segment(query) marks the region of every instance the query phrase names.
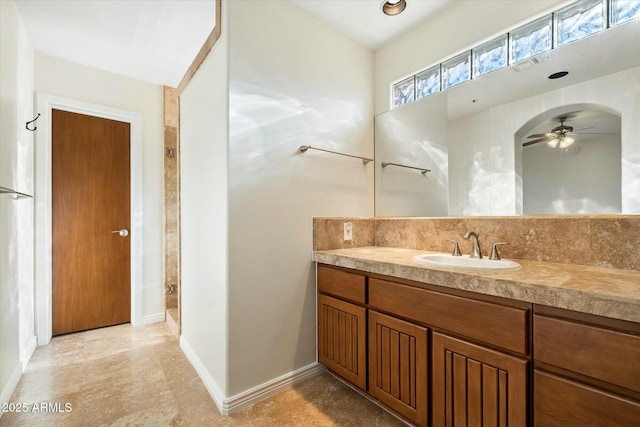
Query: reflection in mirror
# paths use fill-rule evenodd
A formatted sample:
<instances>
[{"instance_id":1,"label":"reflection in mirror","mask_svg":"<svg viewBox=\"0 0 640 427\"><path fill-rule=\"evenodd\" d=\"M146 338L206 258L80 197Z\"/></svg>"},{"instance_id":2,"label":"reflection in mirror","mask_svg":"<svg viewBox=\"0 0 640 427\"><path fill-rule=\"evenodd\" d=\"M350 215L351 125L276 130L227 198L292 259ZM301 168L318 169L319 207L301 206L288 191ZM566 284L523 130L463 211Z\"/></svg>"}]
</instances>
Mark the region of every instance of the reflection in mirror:
<instances>
[{"instance_id":1,"label":"reflection in mirror","mask_svg":"<svg viewBox=\"0 0 640 427\"><path fill-rule=\"evenodd\" d=\"M566 106L546 112L533 119L519 130L518 134L525 132L529 135L517 141L523 145L522 160L523 214L566 214L621 213L621 121L618 115L606 111L596 110L597 106L588 106L595 109L574 110L584 106Z\"/></svg>"},{"instance_id":2,"label":"reflection in mirror","mask_svg":"<svg viewBox=\"0 0 640 427\"><path fill-rule=\"evenodd\" d=\"M383 114L375 117L375 162L376 216L446 216L448 209L448 167L446 137L448 123L446 111L446 97L441 93L432 95L427 100L418 100L411 106L422 106L418 108L402 108L394 110L394 114ZM382 167L383 163L393 163L413 167ZM413 168L429 169L431 171L424 174Z\"/></svg>"},{"instance_id":3,"label":"reflection in mirror","mask_svg":"<svg viewBox=\"0 0 640 427\"><path fill-rule=\"evenodd\" d=\"M513 215L525 213L566 213L570 212L601 213L619 212L627 214L640 213L640 78L640 49L636 48L640 35L640 18L566 45L512 66L491 72L478 78L378 115L375 120L375 216L426 216ZM523 157L524 150L540 152L544 147L522 147L530 134L543 134L560 125L557 118L560 114L581 112L564 123L579 129L592 125L573 124L572 120L582 120L581 115L608 113L616 116L620 127L611 133L619 135L617 163L619 184L603 177L604 160L599 156L599 167L588 169L580 179L584 186L598 187L597 176L612 186L607 189L619 202L598 200L590 193L570 194L558 184L539 186L538 190L530 188L531 181L524 174L525 160L529 170L529 157ZM413 178L420 183L420 172L405 170L402 178L390 174L401 172L395 168L381 169L381 162L403 163L434 170L426 178L433 187L417 186ZM536 205L528 199L525 206L525 192L540 191L542 187L553 191L546 200ZM585 158L599 150L589 148L576 138L580 153L565 153L567 158ZM569 76L556 80L548 80L549 74L567 70Z\"/></svg>"}]
</instances>

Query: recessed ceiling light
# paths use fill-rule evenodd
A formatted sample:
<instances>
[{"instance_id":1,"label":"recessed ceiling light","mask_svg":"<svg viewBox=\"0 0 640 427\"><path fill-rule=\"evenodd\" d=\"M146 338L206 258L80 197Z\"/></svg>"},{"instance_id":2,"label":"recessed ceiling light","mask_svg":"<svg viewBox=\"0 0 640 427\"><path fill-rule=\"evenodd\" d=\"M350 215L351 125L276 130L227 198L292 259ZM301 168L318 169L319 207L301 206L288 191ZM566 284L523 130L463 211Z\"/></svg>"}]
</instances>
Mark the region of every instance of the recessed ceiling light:
<instances>
[{"instance_id":1,"label":"recessed ceiling light","mask_svg":"<svg viewBox=\"0 0 640 427\"><path fill-rule=\"evenodd\" d=\"M569 72L567 71L561 71L552 74L548 76L548 79L558 79L563 77L569 74Z\"/></svg>"},{"instance_id":2,"label":"recessed ceiling light","mask_svg":"<svg viewBox=\"0 0 640 427\"><path fill-rule=\"evenodd\" d=\"M382 5L382 11L387 15L392 16L397 15L404 11L406 7L406 0L386 0Z\"/></svg>"}]
</instances>

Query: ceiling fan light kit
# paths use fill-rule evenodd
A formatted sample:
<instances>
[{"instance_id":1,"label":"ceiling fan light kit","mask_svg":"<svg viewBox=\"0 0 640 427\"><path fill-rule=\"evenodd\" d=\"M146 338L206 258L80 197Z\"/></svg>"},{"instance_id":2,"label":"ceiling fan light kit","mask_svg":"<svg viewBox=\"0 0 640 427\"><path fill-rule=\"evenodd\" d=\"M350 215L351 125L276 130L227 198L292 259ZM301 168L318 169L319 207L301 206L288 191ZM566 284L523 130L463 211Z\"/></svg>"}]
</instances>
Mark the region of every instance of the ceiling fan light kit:
<instances>
[{"instance_id":1,"label":"ceiling fan light kit","mask_svg":"<svg viewBox=\"0 0 640 427\"><path fill-rule=\"evenodd\" d=\"M559 144L559 148L564 149L568 147L574 143L575 142L574 138L568 137L562 137L560 140Z\"/></svg>"},{"instance_id":2,"label":"ceiling fan light kit","mask_svg":"<svg viewBox=\"0 0 640 427\"><path fill-rule=\"evenodd\" d=\"M549 133L530 135L526 138L533 139L524 143L523 147L529 146L541 142L547 142L547 145L552 148L556 148L565 149L574 144L575 140L572 136L577 134L573 132L574 128L563 123L570 117L568 116L562 116L557 118L560 124L560 125L553 128Z\"/></svg>"},{"instance_id":3,"label":"ceiling fan light kit","mask_svg":"<svg viewBox=\"0 0 640 427\"><path fill-rule=\"evenodd\" d=\"M563 135L560 135L556 138L554 138L548 141L547 145L555 149L558 145L560 149L564 149L568 147L574 143L575 139L571 137Z\"/></svg>"}]
</instances>

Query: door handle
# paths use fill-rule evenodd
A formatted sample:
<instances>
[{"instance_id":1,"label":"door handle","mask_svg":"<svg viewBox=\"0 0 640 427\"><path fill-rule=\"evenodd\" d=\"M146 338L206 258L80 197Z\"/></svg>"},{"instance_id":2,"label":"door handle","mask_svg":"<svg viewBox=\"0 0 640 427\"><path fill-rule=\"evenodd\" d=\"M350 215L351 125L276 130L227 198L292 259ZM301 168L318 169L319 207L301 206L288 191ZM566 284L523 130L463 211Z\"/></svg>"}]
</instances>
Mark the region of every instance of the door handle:
<instances>
[{"instance_id":1,"label":"door handle","mask_svg":"<svg viewBox=\"0 0 640 427\"><path fill-rule=\"evenodd\" d=\"M113 234L118 234L122 237L124 237L128 236L129 232L127 229L120 229L122 230L117 230L110 232Z\"/></svg>"}]
</instances>

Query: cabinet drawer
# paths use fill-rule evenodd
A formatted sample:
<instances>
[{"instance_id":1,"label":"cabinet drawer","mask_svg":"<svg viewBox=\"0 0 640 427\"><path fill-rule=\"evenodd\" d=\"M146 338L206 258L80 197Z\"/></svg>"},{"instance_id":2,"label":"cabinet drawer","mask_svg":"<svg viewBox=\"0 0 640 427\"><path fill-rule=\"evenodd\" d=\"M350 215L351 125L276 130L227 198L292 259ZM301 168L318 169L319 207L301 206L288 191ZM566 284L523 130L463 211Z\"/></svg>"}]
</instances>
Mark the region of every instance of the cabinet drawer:
<instances>
[{"instance_id":1,"label":"cabinet drawer","mask_svg":"<svg viewBox=\"0 0 640 427\"><path fill-rule=\"evenodd\" d=\"M549 364L636 391L640 393L640 367L638 363L640 359L640 337L594 326L534 314L534 360Z\"/></svg>"},{"instance_id":2,"label":"cabinet drawer","mask_svg":"<svg viewBox=\"0 0 640 427\"><path fill-rule=\"evenodd\" d=\"M366 304L366 276L348 272L319 265L317 269L317 281L318 291L362 304Z\"/></svg>"},{"instance_id":3,"label":"cabinet drawer","mask_svg":"<svg viewBox=\"0 0 640 427\"><path fill-rule=\"evenodd\" d=\"M528 335L527 330L529 310L499 305L412 287L378 279L373 278L369 279L369 306L388 312L479 341L522 354L528 354Z\"/></svg>"},{"instance_id":4,"label":"cabinet drawer","mask_svg":"<svg viewBox=\"0 0 640 427\"><path fill-rule=\"evenodd\" d=\"M572 381L536 370L534 376L534 427L559 426L604 426L637 426L640 419L640 404L636 402Z\"/></svg>"}]
</instances>

